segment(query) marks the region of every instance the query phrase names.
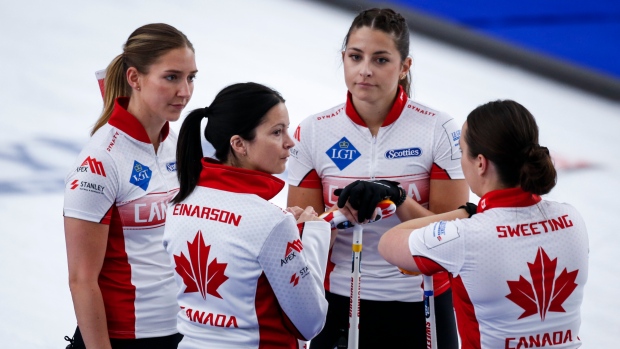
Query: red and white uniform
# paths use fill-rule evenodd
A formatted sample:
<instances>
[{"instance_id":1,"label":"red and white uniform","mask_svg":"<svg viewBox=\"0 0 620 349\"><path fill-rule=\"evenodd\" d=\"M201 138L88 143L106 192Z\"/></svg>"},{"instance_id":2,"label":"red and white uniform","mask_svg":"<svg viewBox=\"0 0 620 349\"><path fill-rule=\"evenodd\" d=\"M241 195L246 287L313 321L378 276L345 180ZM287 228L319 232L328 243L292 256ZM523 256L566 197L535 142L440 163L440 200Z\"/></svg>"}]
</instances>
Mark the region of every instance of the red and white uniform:
<instances>
[{"instance_id":1,"label":"red and white uniform","mask_svg":"<svg viewBox=\"0 0 620 349\"><path fill-rule=\"evenodd\" d=\"M576 348L582 346L579 338L580 308L588 272L588 239L585 225L579 213L570 205L542 200L539 196L524 192L519 188L488 192L482 197L478 207L478 213L469 219L435 223L412 232L409 238L409 247L419 269L427 275L440 271L448 271L452 276L452 288L458 326L463 348L535 348L539 347Z\"/></svg>"},{"instance_id":2,"label":"red and white uniform","mask_svg":"<svg viewBox=\"0 0 620 349\"><path fill-rule=\"evenodd\" d=\"M399 181L410 197L428 208L430 179L463 179L460 161L461 153L459 145L460 128L454 120L445 114L409 100L403 90L399 88L399 95L375 138L352 106L350 92L346 103L304 119L295 133L296 146L291 149L291 156L288 166L288 183L295 186L322 189L325 205L330 208L338 202L333 193L335 189L341 188L358 179L385 179ZM395 216L364 227L363 256L361 266L362 282L361 299L382 301L389 300L413 302L423 301L422 276L414 277L402 274L379 255L377 248L380 237L390 228L401 222ZM326 291L348 297L350 293L352 229L339 232L330 256L325 284ZM450 287L446 274L441 280L435 280L437 295Z\"/></svg>"},{"instance_id":3,"label":"red and white uniform","mask_svg":"<svg viewBox=\"0 0 620 349\"><path fill-rule=\"evenodd\" d=\"M99 285L102 293L110 338L127 339L160 337L176 333L176 314L177 308L175 296L176 287L173 276L173 271L162 243L167 204L178 190L178 181L176 175L176 136L166 123L161 133L162 140L156 153L143 127L135 117L127 112L128 98L118 98L108 123L100 128L91 138L80 154L65 182L64 216L109 225L108 243L102 268L99 277Z\"/></svg>"},{"instance_id":4,"label":"red and white uniform","mask_svg":"<svg viewBox=\"0 0 620 349\"><path fill-rule=\"evenodd\" d=\"M327 222L313 221L298 225L292 215L269 202L284 186L283 181L269 174L222 165L205 157L201 175L197 186L190 196L181 203L169 207L164 242L176 272L178 310L178 328L184 337L178 348L297 348L297 339L310 340L323 328L327 311L327 302L324 297L323 276L325 272L330 239L330 228Z\"/></svg>"}]
</instances>

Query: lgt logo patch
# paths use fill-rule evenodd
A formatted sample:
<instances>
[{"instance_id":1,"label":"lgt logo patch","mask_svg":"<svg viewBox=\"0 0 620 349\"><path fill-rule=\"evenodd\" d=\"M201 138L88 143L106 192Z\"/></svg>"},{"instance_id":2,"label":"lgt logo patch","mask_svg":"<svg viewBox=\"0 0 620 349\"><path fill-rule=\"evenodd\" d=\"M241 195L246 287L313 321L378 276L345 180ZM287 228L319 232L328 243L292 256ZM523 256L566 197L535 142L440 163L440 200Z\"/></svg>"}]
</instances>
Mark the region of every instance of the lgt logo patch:
<instances>
[{"instance_id":1,"label":"lgt logo patch","mask_svg":"<svg viewBox=\"0 0 620 349\"><path fill-rule=\"evenodd\" d=\"M327 150L326 154L334 163L341 171L354 161L362 155L351 143L344 137L340 140L329 149Z\"/></svg>"},{"instance_id":2,"label":"lgt logo patch","mask_svg":"<svg viewBox=\"0 0 620 349\"><path fill-rule=\"evenodd\" d=\"M135 185L146 191L148 187L152 174L152 172L149 167L145 166L134 160L133 170L131 174L130 183Z\"/></svg>"}]
</instances>

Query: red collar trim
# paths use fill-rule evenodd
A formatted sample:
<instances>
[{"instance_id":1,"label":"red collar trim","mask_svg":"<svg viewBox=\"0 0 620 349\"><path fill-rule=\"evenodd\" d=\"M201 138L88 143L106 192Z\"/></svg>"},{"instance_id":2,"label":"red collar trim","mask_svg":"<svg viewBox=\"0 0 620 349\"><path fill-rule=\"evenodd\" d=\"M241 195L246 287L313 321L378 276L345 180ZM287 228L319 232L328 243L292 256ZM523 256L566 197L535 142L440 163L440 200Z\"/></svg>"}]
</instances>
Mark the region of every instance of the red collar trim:
<instances>
[{"instance_id":1,"label":"red collar trim","mask_svg":"<svg viewBox=\"0 0 620 349\"><path fill-rule=\"evenodd\" d=\"M204 157L202 161L203 168L200 175L197 185L220 190L236 193L253 194L257 195L265 200L269 200L276 196L284 187L284 181L267 173L224 165L213 159Z\"/></svg>"},{"instance_id":2,"label":"red collar trim","mask_svg":"<svg viewBox=\"0 0 620 349\"><path fill-rule=\"evenodd\" d=\"M118 97L115 101L114 108L108 122L111 126L114 126L138 141L145 143L151 143L150 139L144 128L137 118L128 112L127 109L129 102L129 97ZM169 133L169 122L166 122L163 127L160 133L162 141L166 139Z\"/></svg>"},{"instance_id":3,"label":"red collar trim","mask_svg":"<svg viewBox=\"0 0 620 349\"><path fill-rule=\"evenodd\" d=\"M518 188L503 189L491 191L483 195L478 205L477 212L480 213L493 208L512 207L525 207L534 205L542 200L540 196L522 190L521 188L517 187Z\"/></svg>"},{"instance_id":4,"label":"red collar trim","mask_svg":"<svg viewBox=\"0 0 620 349\"><path fill-rule=\"evenodd\" d=\"M398 88L397 97L392 107L384 121L381 127L384 127L389 125L396 121L401 114L406 105L408 98L403 88L399 84ZM368 127L365 123L361 118L355 109L352 102L352 94L348 91L347 96L346 107L345 112L353 122L361 126Z\"/></svg>"}]
</instances>

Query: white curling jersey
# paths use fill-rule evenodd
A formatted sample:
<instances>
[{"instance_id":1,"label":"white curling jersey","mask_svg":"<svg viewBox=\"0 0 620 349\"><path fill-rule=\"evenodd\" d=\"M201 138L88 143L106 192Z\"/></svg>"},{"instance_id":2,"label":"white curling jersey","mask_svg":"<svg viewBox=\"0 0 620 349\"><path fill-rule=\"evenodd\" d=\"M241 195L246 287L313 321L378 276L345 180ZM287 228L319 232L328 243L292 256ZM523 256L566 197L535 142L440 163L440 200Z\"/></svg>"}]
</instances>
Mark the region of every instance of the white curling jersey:
<instances>
[{"instance_id":1,"label":"white curling jersey","mask_svg":"<svg viewBox=\"0 0 620 349\"><path fill-rule=\"evenodd\" d=\"M543 200L538 196L515 188L489 192L482 197L478 207L479 213L468 219L435 223L412 232L409 238L409 247L419 269L427 275L439 271L448 271L452 276L452 291L459 332L464 349L481 348L506 349L550 347L555 348L577 348L581 346L579 336L581 303L588 274L588 239L585 224L578 212L570 205Z\"/></svg>"},{"instance_id":2,"label":"white curling jersey","mask_svg":"<svg viewBox=\"0 0 620 349\"><path fill-rule=\"evenodd\" d=\"M375 138L371 133L352 105L350 92L346 103L307 118L300 124L295 133L296 145L291 151L291 157L288 164L288 183L294 186L322 189L323 197L326 207L331 207L337 203L337 198L333 193L335 189L344 187L355 180L385 179L399 182L411 198L428 208L430 179L463 179L460 161L461 153L459 145L460 128L454 120L445 114L409 100L403 90L399 87L399 95ZM361 269L362 278L361 299L417 302L423 300L422 277L401 274L398 269L384 260L377 251L379 239L388 229L400 223L399 219L395 216L364 227ZM345 297L350 295L352 229L339 232L331 252L325 283L326 290ZM436 295L450 288L446 273L440 279L435 279Z\"/></svg>"},{"instance_id":3,"label":"white curling jersey","mask_svg":"<svg viewBox=\"0 0 620 349\"><path fill-rule=\"evenodd\" d=\"M178 310L178 329L185 336L179 345L179 349L218 348L297 348L297 339L309 340L321 331L324 325L328 304L324 297L323 280L331 235L329 224L320 220L298 225L292 215L268 201L282 189L285 182L269 174L222 165L205 157L201 175L195 190L182 202L169 207L164 242L176 272Z\"/></svg>"},{"instance_id":4,"label":"white curling jersey","mask_svg":"<svg viewBox=\"0 0 620 349\"><path fill-rule=\"evenodd\" d=\"M156 153L143 127L135 117L126 111L129 98L118 98L108 123L100 128L91 138L78 157L73 169L66 178L65 189L64 216L109 225L109 233L105 257L98 281L103 298L110 338L125 339L159 337L176 333L176 304L173 271L162 243L167 204L178 190L175 155L177 138L166 123L162 131L162 140Z\"/></svg>"}]
</instances>

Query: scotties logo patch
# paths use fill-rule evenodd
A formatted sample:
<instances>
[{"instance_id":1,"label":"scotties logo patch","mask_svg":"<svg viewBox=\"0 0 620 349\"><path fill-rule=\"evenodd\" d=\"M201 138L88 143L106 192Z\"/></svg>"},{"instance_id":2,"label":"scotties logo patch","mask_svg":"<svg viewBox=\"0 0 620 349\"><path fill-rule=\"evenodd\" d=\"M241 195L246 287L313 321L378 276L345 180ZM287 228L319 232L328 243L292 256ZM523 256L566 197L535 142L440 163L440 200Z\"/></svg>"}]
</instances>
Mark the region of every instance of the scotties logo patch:
<instances>
[{"instance_id":1,"label":"scotties logo patch","mask_svg":"<svg viewBox=\"0 0 620 349\"><path fill-rule=\"evenodd\" d=\"M331 159L340 170L342 170L352 163L354 161L361 156L360 152L344 137L325 152L330 159Z\"/></svg>"}]
</instances>

